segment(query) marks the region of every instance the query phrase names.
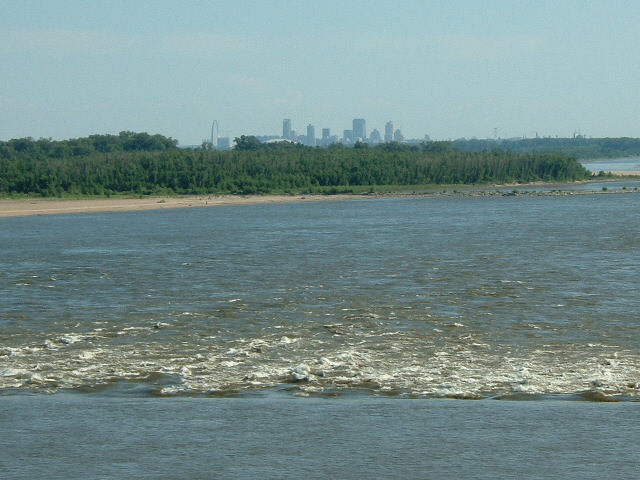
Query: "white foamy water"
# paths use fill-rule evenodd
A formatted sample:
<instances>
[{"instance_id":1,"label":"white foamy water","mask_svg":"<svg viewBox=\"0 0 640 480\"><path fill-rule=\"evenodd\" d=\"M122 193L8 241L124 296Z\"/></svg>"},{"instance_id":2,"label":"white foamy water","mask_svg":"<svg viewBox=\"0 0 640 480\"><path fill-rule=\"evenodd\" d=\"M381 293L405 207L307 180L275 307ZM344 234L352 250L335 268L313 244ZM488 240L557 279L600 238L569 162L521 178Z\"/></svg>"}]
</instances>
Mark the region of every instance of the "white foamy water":
<instances>
[{"instance_id":1,"label":"white foamy water","mask_svg":"<svg viewBox=\"0 0 640 480\"><path fill-rule=\"evenodd\" d=\"M637 218L640 194L618 195L411 198L304 204L260 205L187 210L0 219L0 390L33 392L94 391L126 384L146 395L225 395L256 391L289 391L299 395L333 395L356 391L390 396L478 398L562 395L593 399L640 399L640 364L637 283L640 228Z\"/></svg>"}]
</instances>

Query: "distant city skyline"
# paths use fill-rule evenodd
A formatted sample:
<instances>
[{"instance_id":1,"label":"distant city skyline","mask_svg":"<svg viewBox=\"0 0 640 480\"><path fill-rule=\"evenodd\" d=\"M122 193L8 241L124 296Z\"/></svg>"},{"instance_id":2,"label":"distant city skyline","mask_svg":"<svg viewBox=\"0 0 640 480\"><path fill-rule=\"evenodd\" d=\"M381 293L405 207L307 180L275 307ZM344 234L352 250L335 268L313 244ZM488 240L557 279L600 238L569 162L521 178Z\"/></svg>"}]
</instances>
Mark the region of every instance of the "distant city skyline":
<instances>
[{"instance_id":1,"label":"distant city skyline","mask_svg":"<svg viewBox=\"0 0 640 480\"><path fill-rule=\"evenodd\" d=\"M334 143L340 143L351 144L360 141L372 143L380 143L384 141L393 141L393 135L397 132L393 128L393 122L390 121L386 123L386 130L391 129L391 140L385 140L381 137L377 128L374 128L371 135L367 136L366 118L354 118L352 121L352 129L343 129L342 136L331 134L331 127L322 126L322 135L319 139L316 136L314 123L308 123L306 135L299 135L293 127L292 119L288 118L284 118L282 124L282 134L281 139L299 142L309 146L313 146L320 145L325 146ZM270 135L255 135L267 137ZM430 137L425 135L425 139ZM398 133L400 137L403 135Z\"/></svg>"},{"instance_id":2,"label":"distant city skyline","mask_svg":"<svg viewBox=\"0 0 640 480\"><path fill-rule=\"evenodd\" d=\"M215 147L225 149L233 147L233 139L242 135L249 136L254 136L262 141L288 140L310 146L326 146L336 143L351 145L359 141L374 145L379 143L394 142L408 142L413 143L425 141L444 140L450 141L479 139L484 140L512 140L532 138L594 138L594 135L587 135L578 130L562 135L539 135L538 131L531 135L524 134L507 137L499 137L497 128L493 128L493 136L479 137L470 136L442 139L434 139L427 133L420 137L405 137L400 128L396 129L392 120L385 122L383 136L375 126L369 135L367 135L367 121L363 118L354 118L351 122L352 128L342 130L342 136L332 133L332 127L321 126L321 137L316 135L316 125L311 122L307 125L303 133L299 133L294 127L294 122L289 118L284 118L282 122L282 135L259 132L247 132L231 137L219 137L217 146L214 142L212 134L211 144ZM198 146L194 145L181 145L183 146ZM207 142L208 138L202 141ZM216 119L213 124L217 124Z\"/></svg>"},{"instance_id":3,"label":"distant city skyline","mask_svg":"<svg viewBox=\"0 0 640 480\"><path fill-rule=\"evenodd\" d=\"M498 128L493 128L493 136L481 137L460 137L444 139L433 139L426 133L421 137L406 138L400 129L395 129L393 120L385 122L383 136L375 126L367 137L367 121L363 118L354 118L351 122L352 128L342 130L342 136L332 133L331 127L321 127L321 137L316 136L316 124L310 123L306 126L305 133L299 133L294 127L294 122L289 118L284 118L282 122L282 131L281 135L256 132L247 132L231 137L217 137L217 144L214 140L213 128L210 143L212 147L223 150L232 148L234 144L234 139L242 135L247 136L253 136L264 142L268 142L286 140L310 146L321 146L326 147L335 143L340 143L350 146L359 141L372 145L391 142L408 143L417 143L425 141L444 140L452 141L461 140L518 140L530 138L604 138L585 134L577 130L565 135L540 135L537 131L532 135L517 135L509 137L502 137L498 135ZM180 145L184 147L198 147L202 144ZM217 125L218 121L214 119L214 125ZM209 142L209 139L205 139L201 142Z\"/></svg>"},{"instance_id":4,"label":"distant city skyline","mask_svg":"<svg viewBox=\"0 0 640 480\"><path fill-rule=\"evenodd\" d=\"M365 118L354 118L351 123L353 128L342 130L342 136L331 134L331 127L322 126L321 130L321 137L317 137L315 125L310 122L306 127L306 134L299 134L290 118L284 118L282 122L282 135L272 135L256 133L244 133L244 135L270 140L286 140L301 143L308 146L326 146L336 143L342 143L348 145L354 144L359 141L372 144L394 141L404 142L405 138L400 129L395 129L392 121L385 122L385 136L383 137L377 128L372 129L371 135L367 135L367 123ZM214 141L213 126L211 140L204 139L203 143L209 141L213 147L224 149L233 147L233 137L217 137ZM422 138L413 140L431 140L426 133ZM218 121L214 119L213 124L218 126Z\"/></svg>"}]
</instances>

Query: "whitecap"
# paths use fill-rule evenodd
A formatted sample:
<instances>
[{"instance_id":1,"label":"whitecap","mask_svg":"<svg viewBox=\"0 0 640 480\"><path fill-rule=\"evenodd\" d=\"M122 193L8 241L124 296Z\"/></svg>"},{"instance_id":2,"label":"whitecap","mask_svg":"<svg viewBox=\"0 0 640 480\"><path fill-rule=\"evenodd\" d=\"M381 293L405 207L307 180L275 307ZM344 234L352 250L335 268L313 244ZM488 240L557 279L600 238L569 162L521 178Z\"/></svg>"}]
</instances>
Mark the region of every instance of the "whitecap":
<instances>
[{"instance_id":1,"label":"whitecap","mask_svg":"<svg viewBox=\"0 0 640 480\"><path fill-rule=\"evenodd\" d=\"M83 339L82 338L82 337L78 335L68 334L69 335L64 335L60 337L59 336L59 341L67 345L69 345L77 342Z\"/></svg>"},{"instance_id":2,"label":"whitecap","mask_svg":"<svg viewBox=\"0 0 640 480\"><path fill-rule=\"evenodd\" d=\"M310 368L305 364L300 364L291 370L290 376L293 381L306 381L310 380L310 374L311 376Z\"/></svg>"},{"instance_id":3,"label":"whitecap","mask_svg":"<svg viewBox=\"0 0 640 480\"><path fill-rule=\"evenodd\" d=\"M31 374L28 370L20 369L8 368L4 369L0 371L0 376L1 376L5 378L23 378L27 377Z\"/></svg>"},{"instance_id":4,"label":"whitecap","mask_svg":"<svg viewBox=\"0 0 640 480\"><path fill-rule=\"evenodd\" d=\"M25 383L30 384L38 383L42 383L43 381L42 377L40 375L36 374L31 374L25 381Z\"/></svg>"},{"instance_id":5,"label":"whitecap","mask_svg":"<svg viewBox=\"0 0 640 480\"><path fill-rule=\"evenodd\" d=\"M96 354L96 352L92 351L83 351L78 355L78 359L83 360L89 360L95 358Z\"/></svg>"},{"instance_id":6,"label":"whitecap","mask_svg":"<svg viewBox=\"0 0 640 480\"><path fill-rule=\"evenodd\" d=\"M222 361L224 362L220 362L220 365L224 367L233 367L238 365L242 362L232 361Z\"/></svg>"},{"instance_id":7,"label":"whitecap","mask_svg":"<svg viewBox=\"0 0 640 480\"><path fill-rule=\"evenodd\" d=\"M184 387L182 386L173 385L171 386L165 386L160 389L160 395L165 396L172 396L184 391Z\"/></svg>"}]
</instances>

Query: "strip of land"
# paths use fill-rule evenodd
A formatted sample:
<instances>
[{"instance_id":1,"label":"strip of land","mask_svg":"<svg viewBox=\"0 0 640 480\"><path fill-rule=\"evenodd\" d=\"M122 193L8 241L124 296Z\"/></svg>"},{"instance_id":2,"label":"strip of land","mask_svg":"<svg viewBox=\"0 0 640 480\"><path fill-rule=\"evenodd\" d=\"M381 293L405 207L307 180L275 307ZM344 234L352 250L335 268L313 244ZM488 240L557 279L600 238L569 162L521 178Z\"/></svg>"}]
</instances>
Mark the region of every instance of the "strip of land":
<instances>
[{"instance_id":1,"label":"strip of land","mask_svg":"<svg viewBox=\"0 0 640 480\"><path fill-rule=\"evenodd\" d=\"M604 172L615 176L624 176L639 177L640 175L640 171L638 170L631 170L629 171L610 171ZM595 175L599 172L594 172Z\"/></svg>"},{"instance_id":2,"label":"strip of land","mask_svg":"<svg viewBox=\"0 0 640 480\"><path fill-rule=\"evenodd\" d=\"M530 184L507 184L487 186L434 186L426 191L414 190L408 186L406 191L399 190L395 193L353 194L343 194L327 195L317 194L295 195L207 195L128 198L124 197L71 199L44 198L0 199L0 218L40 215L110 212L120 212L228 205L242 205L349 200L369 198L414 195L439 195L443 194L462 195L476 195L495 194L490 190L499 187L539 187L558 184L559 190L545 194L559 195L566 183L548 184L541 182L535 182ZM626 176L640 178L640 171L612 171L615 177ZM575 191L570 194L605 193L592 191ZM629 193L635 190L610 191L606 193ZM562 194L569 194L564 190Z\"/></svg>"},{"instance_id":3,"label":"strip of land","mask_svg":"<svg viewBox=\"0 0 640 480\"><path fill-rule=\"evenodd\" d=\"M295 196L277 195L260 195L186 196L148 197L140 198L106 198L84 199L40 199L36 198L18 199L0 199L0 218L4 217L99 212L116 212L167 209L224 205L238 205L295 202L324 201L362 198L366 196L346 194L344 195L299 195Z\"/></svg>"}]
</instances>

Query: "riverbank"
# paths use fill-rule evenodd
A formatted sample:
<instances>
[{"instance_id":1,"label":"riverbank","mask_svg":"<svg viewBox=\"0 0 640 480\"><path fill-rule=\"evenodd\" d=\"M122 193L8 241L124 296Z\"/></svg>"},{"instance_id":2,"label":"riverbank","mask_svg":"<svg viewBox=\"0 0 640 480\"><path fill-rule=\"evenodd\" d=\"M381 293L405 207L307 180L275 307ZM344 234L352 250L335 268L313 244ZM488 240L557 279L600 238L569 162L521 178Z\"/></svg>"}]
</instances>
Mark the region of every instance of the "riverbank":
<instances>
[{"instance_id":1,"label":"riverbank","mask_svg":"<svg viewBox=\"0 0 640 480\"><path fill-rule=\"evenodd\" d=\"M106 197L69 199L32 197L16 199L0 199L0 218L26 216L83 213L117 212L232 205L245 205L302 202L336 201L386 197L436 195L459 195L472 196L513 194L512 188L520 194L553 195L572 194L621 193L637 192L637 189L592 191L567 191L566 187L590 182L558 183L547 183L538 182L530 184L513 184L480 186L474 185L449 185L400 189L385 193L349 194L324 195L318 194L292 195L207 195L147 197ZM619 179L625 176L633 176L632 181L637 179L636 172L614 172L615 177L603 181ZM545 187L555 187L550 191L526 191Z\"/></svg>"},{"instance_id":2,"label":"riverbank","mask_svg":"<svg viewBox=\"0 0 640 480\"><path fill-rule=\"evenodd\" d=\"M610 174L616 177L640 177L640 171L636 170L631 170L627 171L605 171L605 173Z\"/></svg>"},{"instance_id":3,"label":"riverbank","mask_svg":"<svg viewBox=\"0 0 640 480\"><path fill-rule=\"evenodd\" d=\"M275 203L343 200L365 197L361 195L342 194L344 195L226 195L219 196L211 195L185 196L146 197L140 198L96 198L74 199L39 198L11 199L0 199L0 218L7 217L79 213L86 213L151 210L197 207L229 205L242 205Z\"/></svg>"}]
</instances>

